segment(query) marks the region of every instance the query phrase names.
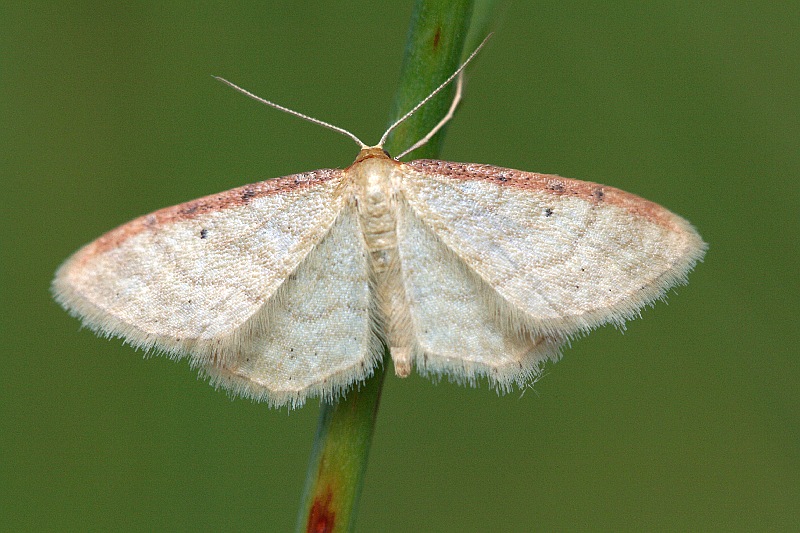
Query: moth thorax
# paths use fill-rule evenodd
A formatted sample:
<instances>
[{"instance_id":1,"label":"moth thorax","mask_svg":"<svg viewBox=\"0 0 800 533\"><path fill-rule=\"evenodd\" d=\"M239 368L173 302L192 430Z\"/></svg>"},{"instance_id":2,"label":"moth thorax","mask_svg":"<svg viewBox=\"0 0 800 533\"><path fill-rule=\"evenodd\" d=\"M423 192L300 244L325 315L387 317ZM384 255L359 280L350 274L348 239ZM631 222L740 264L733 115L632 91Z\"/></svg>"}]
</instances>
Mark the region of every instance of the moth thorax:
<instances>
[{"instance_id":1,"label":"moth thorax","mask_svg":"<svg viewBox=\"0 0 800 533\"><path fill-rule=\"evenodd\" d=\"M373 268L376 273L385 272L391 262L397 255L396 204L391 185L391 169L387 169L380 160L374 162L367 160L359 166L356 178L356 184L358 199L359 215L367 247L372 258Z\"/></svg>"}]
</instances>

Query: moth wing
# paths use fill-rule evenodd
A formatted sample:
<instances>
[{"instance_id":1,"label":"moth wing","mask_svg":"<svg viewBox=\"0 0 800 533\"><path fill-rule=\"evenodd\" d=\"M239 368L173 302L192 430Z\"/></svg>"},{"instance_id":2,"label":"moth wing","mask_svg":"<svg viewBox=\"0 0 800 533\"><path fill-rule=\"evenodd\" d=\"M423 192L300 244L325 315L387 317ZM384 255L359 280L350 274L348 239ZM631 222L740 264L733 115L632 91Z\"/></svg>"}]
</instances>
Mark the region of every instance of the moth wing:
<instances>
[{"instance_id":1,"label":"moth wing","mask_svg":"<svg viewBox=\"0 0 800 533\"><path fill-rule=\"evenodd\" d=\"M336 191L344 176L342 170L320 170L257 183L157 211L134 220L113 230L79 250L58 269L52 287L56 300L91 329L106 336L122 337L130 344L147 349L155 347L176 356L191 354L193 363L217 362L231 357L242 341L236 331L262 308L330 229L343 206L343 199Z\"/></svg>"},{"instance_id":2,"label":"moth wing","mask_svg":"<svg viewBox=\"0 0 800 533\"><path fill-rule=\"evenodd\" d=\"M562 338L537 334L524 327L515 318L516 311L496 295L492 288L431 230L410 206L401 203L397 223L399 260L404 286L406 316L402 316L410 350L408 354L420 374L447 375L455 382L474 384L479 377L486 377L492 386L508 391L514 383L521 387L538 376L543 360L557 357Z\"/></svg>"},{"instance_id":3,"label":"moth wing","mask_svg":"<svg viewBox=\"0 0 800 533\"><path fill-rule=\"evenodd\" d=\"M618 189L587 182L484 165L419 160L406 164L401 185L403 197L417 217L436 237L510 309L513 325L545 338L564 339L608 322L622 325L625 320L637 315L642 307L663 296L670 287L685 282L687 274L703 256L706 246L697 232L687 221L658 205Z\"/></svg>"},{"instance_id":4,"label":"moth wing","mask_svg":"<svg viewBox=\"0 0 800 533\"><path fill-rule=\"evenodd\" d=\"M375 313L369 278L369 256L356 212L352 205L347 205L330 230L268 301L240 329L235 354L218 364L205 366L203 371L211 377L213 383L258 400L267 400L273 406L288 404L296 408L309 397L335 398L355 382L367 378L382 359L383 347L375 332Z\"/></svg>"}]
</instances>

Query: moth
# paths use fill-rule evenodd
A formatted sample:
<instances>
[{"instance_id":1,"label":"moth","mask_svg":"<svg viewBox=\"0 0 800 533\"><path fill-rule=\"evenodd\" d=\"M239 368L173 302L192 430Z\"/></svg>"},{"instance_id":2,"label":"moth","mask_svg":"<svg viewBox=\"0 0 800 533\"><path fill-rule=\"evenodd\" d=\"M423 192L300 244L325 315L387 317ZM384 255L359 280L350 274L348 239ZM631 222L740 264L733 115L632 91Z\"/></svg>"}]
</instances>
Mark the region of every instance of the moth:
<instances>
[{"instance_id":1,"label":"moth","mask_svg":"<svg viewBox=\"0 0 800 533\"><path fill-rule=\"evenodd\" d=\"M707 246L689 222L656 204L621 190L593 183L487 165L427 160L400 162L381 148L392 126L377 146L368 146L342 129L311 119L353 137L362 147L353 164L343 169L323 169L255 183L160 210L120 226L80 249L58 269L51 287L56 300L97 334L122 338L138 348L158 350L176 358L186 357L214 384L273 406L299 406L312 396L331 401L373 373L388 347L396 374L404 378L413 371L472 385L482 378L501 391L528 384L569 339L606 323L621 325L685 279ZM460 69L407 115L411 114L460 73ZM277 108L284 109L225 81L245 94Z\"/></svg>"}]
</instances>

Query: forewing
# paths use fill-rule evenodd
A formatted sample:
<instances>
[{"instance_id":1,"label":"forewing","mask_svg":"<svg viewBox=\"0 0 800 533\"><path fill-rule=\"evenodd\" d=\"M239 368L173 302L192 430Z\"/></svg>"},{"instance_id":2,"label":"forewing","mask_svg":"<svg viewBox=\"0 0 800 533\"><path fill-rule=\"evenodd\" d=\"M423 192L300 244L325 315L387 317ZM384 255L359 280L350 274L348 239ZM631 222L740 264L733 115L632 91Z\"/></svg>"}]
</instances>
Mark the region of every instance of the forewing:
<instances>
[{"instance_id":1,"label":"forewing","mask_svg":"<svg viewBox=\"0 0 800 533\"><path fill-rule=\"evenodd\" d=\"M685 281L686 274L703 255L706 245L688 222L656 204L611 187L553 176L522 172L493 166L420 160L405 165L406 175L401 185L404 197L423 224L510 306L535 334L562 338L607 322L622 323L639 312L640 308L660 297L672 286Z\"/></svg>"},{"instance_id":2,"label":"forewing","mask_svg":"<svg viewBox=\"0 0 800 533\"><path fill-rule=\"evenodd\" d=\"M229 357L226 341L277 292L281 285L330 229L344 203L337 190L344 176L341 170L320 170L257 183L154 212L115 229L78 251L60 267L53 282L53 294L63 306L90 328L104 335L124 337L131 344L146 348L156 347L175 355L191 354L197 363Z\"/></svg>"}]
</instances>

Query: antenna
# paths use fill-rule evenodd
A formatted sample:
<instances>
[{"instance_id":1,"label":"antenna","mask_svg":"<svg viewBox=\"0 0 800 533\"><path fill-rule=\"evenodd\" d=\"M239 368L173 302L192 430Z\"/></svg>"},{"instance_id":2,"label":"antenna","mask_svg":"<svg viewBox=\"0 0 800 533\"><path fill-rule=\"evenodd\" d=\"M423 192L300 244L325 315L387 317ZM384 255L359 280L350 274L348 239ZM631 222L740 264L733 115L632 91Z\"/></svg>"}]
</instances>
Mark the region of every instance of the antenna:
<instances>
[{"instance_id":1,"label":"antenna","mask_svg":"<svg viewBox=\"0 0 800 533\"><path fill-rule=\"evenodd\" d=\"M457 77L481 49L492 35L490 33L453 74L452 74L440 85L435 89L426 97L399 119L392 124L384 133L377 146L382 147L386 141L389 135L398 125L406 120L416 112L420 108L429 101ZM443 124L439 123L434 129L440 128Z\"/></svg>"},{"instance_id":2,"label":"antenna","mask_svg":"<svg viewBox=\"0 0 800 533\"><path fill-rule=\"evenodd\" d=\"M224 83L245 95L262 103L315 124L319 125L337 132L349 137L359 145L361 149L368 148L368 146L352 133L345 129L315 118L309 116L265 99L258 96L219 76L212 76L216 79Z\"/></svg>"},{"instance_id":3,"label":"antenna","mask_svg":"<svg viewBox=\"0 0 800 533\"><path fill-rule=\"evenodd\" d=\"M421 139L409 148L400 153L396 158L398 160L411 152L424 145L448 122L451 120L460 101L462 96L463 82L463 72L459 74L457 79L456 92L450 107L447 113L438 124Z\"/></svg>"},{"instance_id":4,"label":"antenna","mask_svg":"<svg viewBox=\"0 0 800 533\"><path fill-rule=\"evenodd\" d=\"M461 99L463 84L463 70L483 47L492 35L491 32L459 67L456 71L426 97L399 119L392 124L383 134L376 148L382 148L391 132L400 124L410 117L455 79L458 78L455 97L445 117L426 135L411 147L400 154L397 159L404 156L428 142L453 116L456 108ZM337 132L351 138L363 149L370 147L352 133L345 129L307 115L260 97L241 87L219 76L212 76L217 80L231 87L241 93L257 101L284 112Z\"/></svg>"}]
</instances>

